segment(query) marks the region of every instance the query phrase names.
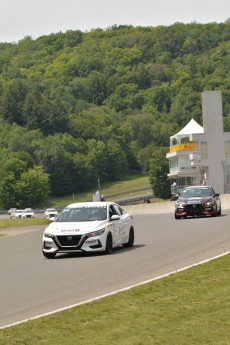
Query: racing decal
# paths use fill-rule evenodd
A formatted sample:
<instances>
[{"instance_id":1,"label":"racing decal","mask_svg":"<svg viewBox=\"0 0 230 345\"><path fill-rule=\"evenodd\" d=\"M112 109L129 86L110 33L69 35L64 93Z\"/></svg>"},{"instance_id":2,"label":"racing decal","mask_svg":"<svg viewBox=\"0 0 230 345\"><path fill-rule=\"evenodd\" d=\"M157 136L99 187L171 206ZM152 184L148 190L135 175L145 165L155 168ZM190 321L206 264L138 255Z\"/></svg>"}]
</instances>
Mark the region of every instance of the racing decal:
<instances>
[{"instance_id":1,"label":"racing decal","mask_svg":"<svg viewBox=\"0 0 230 345\"><path fill-rule=\"evenodd\" d=\"M64 233L73 232L77 232L81 230L79 229L63 229L60 231Z\"/></svg>"}]
</instances>

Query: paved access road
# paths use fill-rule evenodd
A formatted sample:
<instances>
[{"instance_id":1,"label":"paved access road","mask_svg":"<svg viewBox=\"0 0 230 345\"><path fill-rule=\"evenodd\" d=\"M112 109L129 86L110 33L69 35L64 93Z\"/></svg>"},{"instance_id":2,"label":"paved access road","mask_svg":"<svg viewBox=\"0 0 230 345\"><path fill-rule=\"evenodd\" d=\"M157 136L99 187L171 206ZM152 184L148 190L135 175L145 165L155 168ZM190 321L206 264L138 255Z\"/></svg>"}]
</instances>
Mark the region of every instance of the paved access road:
<instances>
[{"instance_id":1,"label":"paved access road","mask_svg":"<svg viewBox=\"0 0 230 345\"><path fill-rule=\"evenodd\" d=\"M134 247L128 249L118 248L110 255L86 255L81 253L73 255L62 254L51 260L44 258L41 251L42 235L44 227L37 226L26 233L4 237L0 237L0 327L55 310L135 284L167 273L198 262L213 256L229 251L230 247L230 211L225 211L221 217L213 218L201 218L182 220L175 220L173 214L134 216L134 220L136 236Z\"/></svg>"}]
</instances>

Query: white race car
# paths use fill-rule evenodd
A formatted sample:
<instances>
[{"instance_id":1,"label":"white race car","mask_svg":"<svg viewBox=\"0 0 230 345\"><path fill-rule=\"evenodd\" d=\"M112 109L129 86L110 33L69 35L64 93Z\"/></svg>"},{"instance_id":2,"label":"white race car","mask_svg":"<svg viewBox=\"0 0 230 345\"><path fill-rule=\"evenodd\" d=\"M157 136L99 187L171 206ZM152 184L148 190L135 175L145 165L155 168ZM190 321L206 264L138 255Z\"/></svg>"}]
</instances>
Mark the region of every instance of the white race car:
<instances>
[{"instance_id":1,"label":"white race car","mask_svg":"<svg viewBox=\"0 0 230 345\"><path fill-rule=\"evenodd\" d=\"M58 213L57 209L53 208L47 208L44 212L44 217L49 219L51 218L55 218L58 214Z\"/></svg>"},{"instance_id":2,"label":"white race car","mask_svg":"<svg viewBox=\"0 0 230 345\"><path fill-rule=\"evenodd\" d=\"M33 209L29 208L27 208L23 210L21 214L21 218L34 218L34 213Z\"/></svg>"},{"instance_id":3,"label":"white race car","mask_svg":"<svg viewBox=\"0 0 230 345\"><path fill-rule=\"evenodd\" d=\"M43 236L43 242L42 247L43 255L47 258L54 258L57 253L72 253L81 251L84 252L103 252L107 254L111 253L113 248L122 245L126 247L131 247L134 243L134 234L133 217L129 214L117 204L113 202L84 202L71 204L64 208L57 218L45 229Z\"/></svg>"}]
</instances>

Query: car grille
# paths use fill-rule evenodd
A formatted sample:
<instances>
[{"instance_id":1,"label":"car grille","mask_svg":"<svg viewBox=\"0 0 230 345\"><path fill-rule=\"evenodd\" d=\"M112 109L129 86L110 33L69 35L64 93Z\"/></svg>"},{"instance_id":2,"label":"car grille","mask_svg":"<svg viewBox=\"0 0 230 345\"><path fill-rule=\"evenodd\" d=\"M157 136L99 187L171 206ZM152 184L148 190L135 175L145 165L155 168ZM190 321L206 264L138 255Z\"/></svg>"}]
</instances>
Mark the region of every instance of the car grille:
<instances>
[{"instance_id":1,"label":"car grille","mask_svg":"<svg viewBox=\"0 0 230 345\"><path fill-rule=\"evenodd\" d=\"M186 210L189 215L193 215L194 213L194 215L201 214L203 209L203 205L201 204L190 204L186 206Z\"/></svg>"},{"instance_id":2,"label":"car grille","mask_svg":"<svg viewBox=\"0 0 230 345\"><path fill-rule=\"evenodd\" d=\"M81 239L82 235L67 235L63 236L57 236L57 239L61 247L76 247L78 246Z\"/></svg>"}]
</instances>

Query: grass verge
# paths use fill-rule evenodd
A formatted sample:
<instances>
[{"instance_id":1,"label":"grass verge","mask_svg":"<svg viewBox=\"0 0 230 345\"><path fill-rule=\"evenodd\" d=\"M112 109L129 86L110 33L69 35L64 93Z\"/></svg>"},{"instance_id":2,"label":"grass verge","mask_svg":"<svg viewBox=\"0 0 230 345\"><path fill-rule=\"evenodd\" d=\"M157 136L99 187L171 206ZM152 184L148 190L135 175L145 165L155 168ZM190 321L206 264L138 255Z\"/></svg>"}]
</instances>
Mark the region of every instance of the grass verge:
<instances>
[{"instance_id":1,"label":"grass verge","mask_svg":"<svg viewBox=\"0 0 230 345\"><path fill-rule=\"evenodd\" d=\"M175 345L220 345L229 344L230 340L230 293L230 282L229 278L230 270L230 254L223 257L154 282L146 284L118 294L58 313L12 327L0 330L0 345L11 345L73 345L77 344L86 345Z\"/></svg>"},{"instance_id":2,"label":"grass verge","mask_svg":"<svg viewBox=\"0 0 230 345\"><path fill-rule=\"evenodd\" d=\"M151 191L151 187L150 185L148 176L144 176L139 174L134 174L125 177L124 180L120 181L113 182L101 183L101 194L105 195L111 195L111 194L127 192L127 195L130 196L130 191L142 188L149 187L149 191ZM48 199L48 206L61 207L67 205L74 202L80 202L92 199L94 194L98 189L97 184L94 189L91 189L85 192L80 193L76 193L60 198L52 197Z\"/></svg>"},{"instance_id":3,"label":"grass verge","mask_svg":"<svg viewBox=\"0 0 230 345\"><path fill-rule=\"evenodd\" d=\"M24 218L22 219L0 219L0 228L17 227L21 227L37 225L45 225L50 223L51 222L47 219L43 218Z\"/></svg>"}]
</instances>

